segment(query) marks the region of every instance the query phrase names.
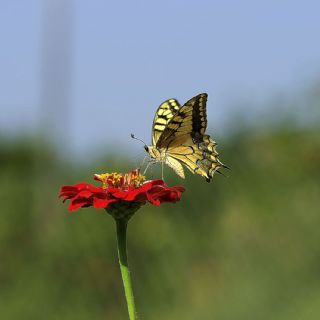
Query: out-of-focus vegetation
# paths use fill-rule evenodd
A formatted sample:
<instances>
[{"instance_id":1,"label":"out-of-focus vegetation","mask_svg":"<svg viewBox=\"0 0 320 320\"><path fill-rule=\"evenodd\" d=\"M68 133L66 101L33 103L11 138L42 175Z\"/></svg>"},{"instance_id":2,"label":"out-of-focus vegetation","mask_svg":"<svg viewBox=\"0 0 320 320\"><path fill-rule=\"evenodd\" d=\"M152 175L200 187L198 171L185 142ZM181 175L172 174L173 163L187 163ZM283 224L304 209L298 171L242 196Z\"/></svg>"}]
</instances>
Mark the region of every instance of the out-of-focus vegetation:
<instances>
[{"instance_id":1,"label":"out-of-focus vegetation","mask_svg":"<svg viewBox=\"0 0 320 320\"><path fill-rule=\"evenodd\" d=\"M320 213L319 208L320 186L320 126L300 126L284 121L276 125L251 128L233 128L233 134L226 138L218 138L222 160L232 168L227 177L217 175L211 185L199 177L188 175L185 182L172 175L168 179L169 184L185 183L187 190L178 204L159 207L145 206L134 216L129 226L129 258L132 270L136 300L140 318L149 320L168 319L201 319L318 320L320 316ZM60 186L81 181L92 182L92 173L110 170L124 171L131 168L124 158L116 161L114 154L98 162L77 167L75 163L62 163L56 151L30 140L18 139L9 141L3 138L0 143L0 191L1 203L0 226L0 319L19 319L66 319L127 319L127 313L117 261L114 222L103 210L83 209L71 214L56 196ZM166 169L166 177L172 172Z\"/></svg>"}]
</instances>

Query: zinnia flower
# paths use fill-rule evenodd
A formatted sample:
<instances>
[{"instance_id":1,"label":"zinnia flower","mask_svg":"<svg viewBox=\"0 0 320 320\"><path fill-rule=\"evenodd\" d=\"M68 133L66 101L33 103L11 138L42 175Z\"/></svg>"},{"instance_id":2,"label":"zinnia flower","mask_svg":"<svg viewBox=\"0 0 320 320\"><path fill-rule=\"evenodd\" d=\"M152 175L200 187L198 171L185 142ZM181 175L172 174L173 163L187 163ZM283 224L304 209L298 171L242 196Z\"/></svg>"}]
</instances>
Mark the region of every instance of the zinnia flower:
<instances>
[{"instance_id":1,"label":"zinnia flower","mask_svg":"<svg viewBox=\"0 0 320 320\"><path fill-rule=\"evenodd\" d=\"M126 239L127 225L129 220L132 216L140 207L148 202L157 206L165 202L174 202L178 201L185 190L182 186L178 186L168 187L163 180L157 180L145 181L145 177L141 175L138 168L126 174L113 173L95 174L94 179L100 181L103 185L98 187L85 183L80 183L73 185L62 186L58 197L63 197L63 202L70 200L69 210L74 211L80 208L93 206L95 208L104 208L114 219L116 223L117 240L119 263L124 287L128 310L130 320L137 319L131 281L130 273L127 258Z\"/></svg>"},{"instance_id":2,"label":"zinnia flower","mask_svg":"<svg viewBox=\"0 0 320 320\"><path fill-rule=\"evenodd\" d=\"M74 211L82 207L104 208L116 218L120 218L126 216L130 217L134 212L147 202L157 206L164 202L174 202L178 201L185 190L182 186L178 186L168 187L163 180L155 180L145 181L145 177L137 169L125 174L113 173L95 174L94 179L100 181L103 185L98 187L85 183L79 183L74 185L62 186L60 192L59 197L63 197L63 202L70 199L69 210Z\"/></svg>"}]
</instances>

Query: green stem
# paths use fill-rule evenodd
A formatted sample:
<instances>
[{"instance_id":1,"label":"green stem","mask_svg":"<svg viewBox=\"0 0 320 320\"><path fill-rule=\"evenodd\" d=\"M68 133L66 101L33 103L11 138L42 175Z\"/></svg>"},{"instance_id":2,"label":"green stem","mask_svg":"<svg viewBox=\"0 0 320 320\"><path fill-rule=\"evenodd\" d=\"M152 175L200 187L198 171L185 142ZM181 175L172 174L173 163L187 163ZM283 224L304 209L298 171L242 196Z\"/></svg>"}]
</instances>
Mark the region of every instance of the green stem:
<instances>
[{"instance_id":1,"label":"green stem","mask_svg":"<svg viewBox=\"0 0 320 320\"><path fill-rule=\"evenodd\" d=\"M127 220L124 218L120 219L116 219L117 232L117 236L118 254L121 273L122 278L124 287L125 294L128 310L130 320L136 320L137 318L135 307L134 299L131 280L130 273L128 265L127 257L126 240Z\"/></svg>"}]
</instances>

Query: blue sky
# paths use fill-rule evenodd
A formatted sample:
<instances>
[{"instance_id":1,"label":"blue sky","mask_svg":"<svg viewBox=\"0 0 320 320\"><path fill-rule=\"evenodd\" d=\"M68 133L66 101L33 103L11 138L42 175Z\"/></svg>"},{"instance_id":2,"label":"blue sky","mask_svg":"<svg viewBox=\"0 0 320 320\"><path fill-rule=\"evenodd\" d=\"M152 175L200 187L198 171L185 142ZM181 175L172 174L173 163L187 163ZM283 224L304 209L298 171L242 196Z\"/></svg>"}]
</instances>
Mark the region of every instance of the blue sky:
<instances>
[{"instance_id":1,"label":"blue sky","mask_svg":"<svg viewBox=\"0 0 320 320\"><path fill-rule=\"evenodd\" d=\"M147 1L119 1L21 0L1 1L0 8L0 81L1 133L12 133L31 131L41 125L47 127L49 133L72 151L82 155L118 146L142 148L129 138L131 131L149 143L152 120L155 110L162 101L172 97L177 98L182 102L201 92L209 92L208 108L209 130L223 132L225 124L235 111L250 114L254 108L259 109L259 102L278 92L295 92L306 86L318 75L320 67L319 17L320 5L318 1Z\"/></svg>"}]
</instances>

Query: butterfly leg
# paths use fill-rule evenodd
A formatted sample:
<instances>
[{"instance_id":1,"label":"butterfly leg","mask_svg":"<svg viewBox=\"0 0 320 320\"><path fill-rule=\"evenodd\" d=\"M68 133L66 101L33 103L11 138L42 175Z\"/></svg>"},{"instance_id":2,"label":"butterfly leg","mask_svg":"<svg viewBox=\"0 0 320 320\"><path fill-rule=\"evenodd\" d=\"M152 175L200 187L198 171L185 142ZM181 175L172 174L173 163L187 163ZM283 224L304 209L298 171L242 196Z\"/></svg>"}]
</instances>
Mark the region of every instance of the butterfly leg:
<instances>
[{"instance_id":1,"label":"butterfly leg","mask_svg":"<svg viewBox=\"0 0 320 320\"><path fill-rule=\"evenodd\" d=\"M143 167L148 156L149 155L145 155L141 164L140 163L140 167Z\"/></svg>"},{"instance_id":2,"label":"butterfly leg","mask_svg":"<svg viewBox=\"0 0 320 320\"><path fill-rule=\"evenodd\" d=\"M162 180L164 180L164 161L161 162L162 168Z\"/></svg>"},{"instance_id":3,"label":"butterfly leg","mask_svg":"<svg viewBox=\"0 0 320 320\"><path fill-rule=\"evenodd\" d=\"M144 169L143 175L145 175L147 171L147 170L149 167L151 163L151 161L149 161L146 166L145 171Z\"/></svg>"},{"instance_id":4,"label":"butterfly leg","mask_svg":"<svg viewBox=\"0 0 320 320\"><path fill-rule=\"evenodd\" d=\"M150 165L154 164L157 162L152 159L150 160L149 160L144 171L143 170L143 175L145 175Z\"/></svg>"}]
</instances>

